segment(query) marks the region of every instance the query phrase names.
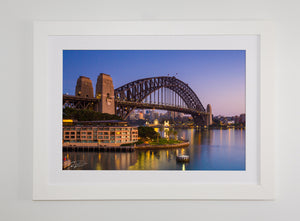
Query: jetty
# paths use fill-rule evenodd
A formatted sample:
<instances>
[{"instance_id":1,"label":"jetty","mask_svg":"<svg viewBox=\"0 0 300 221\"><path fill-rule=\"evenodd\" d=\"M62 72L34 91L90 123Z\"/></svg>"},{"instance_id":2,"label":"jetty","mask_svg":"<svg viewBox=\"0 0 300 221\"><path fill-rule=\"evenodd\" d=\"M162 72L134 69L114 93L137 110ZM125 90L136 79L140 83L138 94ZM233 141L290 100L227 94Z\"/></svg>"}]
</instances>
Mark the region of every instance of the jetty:
<instances>
[{"instance_id":1,"label":"jetty","mask_svg":"<svg viewBox=\"0 0 300 221\"><path fill-rule=\"evenodd\" d=\"M83 152L132 152L136 149L135 148L134 146L112 146L94 145L85 146L75 145L63 145L63 151L73 151L78 152L76 151Z\"/></svg>"}]
</instances>

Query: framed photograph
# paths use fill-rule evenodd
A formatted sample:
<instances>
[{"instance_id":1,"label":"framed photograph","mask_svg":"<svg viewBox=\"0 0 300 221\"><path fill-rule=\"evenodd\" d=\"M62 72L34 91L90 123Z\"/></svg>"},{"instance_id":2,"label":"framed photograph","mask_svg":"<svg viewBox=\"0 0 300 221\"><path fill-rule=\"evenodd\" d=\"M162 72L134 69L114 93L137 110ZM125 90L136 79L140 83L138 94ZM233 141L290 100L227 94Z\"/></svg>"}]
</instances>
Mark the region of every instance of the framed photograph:
<instances>
[{"instance_id":1,"label":"framed photograph","mask_svg":"<svg viewBox=\"0 0 300 221\"><path fill-rule=\"evenodd\" d=\"M274 149L274 80L272 75L273 35L272 23L266 22L227 22L35 22L34 27L34 167L33 200L65 200L162 199L166 200L199 199L271 200L274 196Z\"/></svg>"}]
</instances>

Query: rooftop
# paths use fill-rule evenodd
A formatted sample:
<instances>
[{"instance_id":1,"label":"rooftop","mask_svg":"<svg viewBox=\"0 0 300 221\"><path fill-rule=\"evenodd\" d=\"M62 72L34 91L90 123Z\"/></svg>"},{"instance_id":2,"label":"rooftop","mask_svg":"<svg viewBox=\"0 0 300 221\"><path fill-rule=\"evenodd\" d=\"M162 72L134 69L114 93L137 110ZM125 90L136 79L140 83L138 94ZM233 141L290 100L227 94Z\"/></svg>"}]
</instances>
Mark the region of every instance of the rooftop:
<instances>
[{"instance_id":1,"label":"rooftop","mask_svg":"<svg viewBox=\"0 0 300 221\"><path fill-rule=\"evenodd\" d=\"M128 121L118 120L103 120L99 121L78 121L75 123L121 123L126 124L127 122Z\"/></svg>"},{"instance_id":2,"label":"rooftop","mask_svg":"<svg viewBox=\"0 0 300 221\"><path fill-rule=\"evenodd\" d=\"M90 79L90 78L85 76L81 76L78 78L83 78Z\"/></svg>"},{"instance_id":3,"label":"rooftop","mask_svg":"<svg viewBox=\"0 0 300 221\"><path fill-rule=\"evenodd\" d=\"M97 126L104 127L129 127L128 123L127 121L119 120L110 120L92 121L85 121L67 120L63 120L63 126L69 127L67 126L75 127L77 126L82 127L80 126L87 127L99 127ZM135 126L129 126L132 127L137 127Z\"/></svg>"}]
</instances>

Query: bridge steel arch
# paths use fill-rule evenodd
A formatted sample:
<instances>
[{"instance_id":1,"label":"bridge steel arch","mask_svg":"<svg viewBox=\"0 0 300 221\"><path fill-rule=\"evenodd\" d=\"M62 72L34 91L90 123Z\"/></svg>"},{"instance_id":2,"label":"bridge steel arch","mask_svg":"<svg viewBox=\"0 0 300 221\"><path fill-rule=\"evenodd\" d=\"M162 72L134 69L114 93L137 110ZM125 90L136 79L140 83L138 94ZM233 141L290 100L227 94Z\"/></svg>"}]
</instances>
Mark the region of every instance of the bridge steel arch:
<instances>
[{"instance_id":1,"label":"bridge steel arch","mask_svg":"<svg viewBox=\"0 0 300 221\"><path fill-rule=\"evenodd\" d=\"M122 86L114 90L115 95L116 107L116 114L120 116L124 119L127 119L131 112L136 108L147 108L147 105L141 102L148 96L152 93L161 88L167 88L175 92L186 104L187 108L181 109L180 108L176 109L173 108L172 111L176 111L191 114L194 120L197 125L205 125L206 123L207 113L201 102L198 97L192 89L187 84L180 80L175 77L164 76L160 77L156 77L140 79L129 83ZM162 105L159 109L164 109L164 105ZM165 109L171 109L166 106L165 105Z\"/></svg>"}]
</instances>

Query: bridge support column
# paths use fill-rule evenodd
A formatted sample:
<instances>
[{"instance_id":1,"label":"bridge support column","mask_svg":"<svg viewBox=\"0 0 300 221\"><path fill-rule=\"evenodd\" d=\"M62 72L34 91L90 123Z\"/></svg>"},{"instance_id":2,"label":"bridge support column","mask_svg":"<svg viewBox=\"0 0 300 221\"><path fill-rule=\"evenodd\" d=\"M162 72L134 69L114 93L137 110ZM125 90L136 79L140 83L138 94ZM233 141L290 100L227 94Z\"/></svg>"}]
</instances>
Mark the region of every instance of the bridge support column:
<instances>
[{"instance_id":1,"label":"bridge support column","mask_svg":"<svg viewBox=\"0 0 300 221\"><path fill-rule=\"evenodd\" d=\"M207 126L212 125L213 121L212 120L212 109L210 104L208 104L207 107L207 114L208 112L207 117L206 124Z\"/></svg>"},{"instance_id":2,"label":"bridge support column","mask_svg":"<svg viewBox=\"0 0 300 221\"><path fill-rule=\"evenodd\" d=\"M102 113L115 114L115 110L114 89L113 82L111 76L106 74L101 73L98 77L96 87L96 98L100 99L100 100L95 107L95 111Z\"/></svg>"},{"instance_id":3,"label":"bridge support column","mask_svg":"<svg viewBox=\"0 0 300 221\"><path fill-rule=\"evenodd\" d=\"M200 115L196 115L192 116L194 120L194 124L197 126L201 126L200 127L206 126L206 116Z\"/></svg>"},{"instance_id":4,"label":"bridge support column","mask_svg":"<svg viewBox=\"0 0 300 221\"><path fill-rule=\"evenodd\" d=\"M89 77L80 76L77 80L77 82L75 92L75 96L77 96L85 98L93 98L93 89L92 82Z\"/></svg>"}]
</instances>

